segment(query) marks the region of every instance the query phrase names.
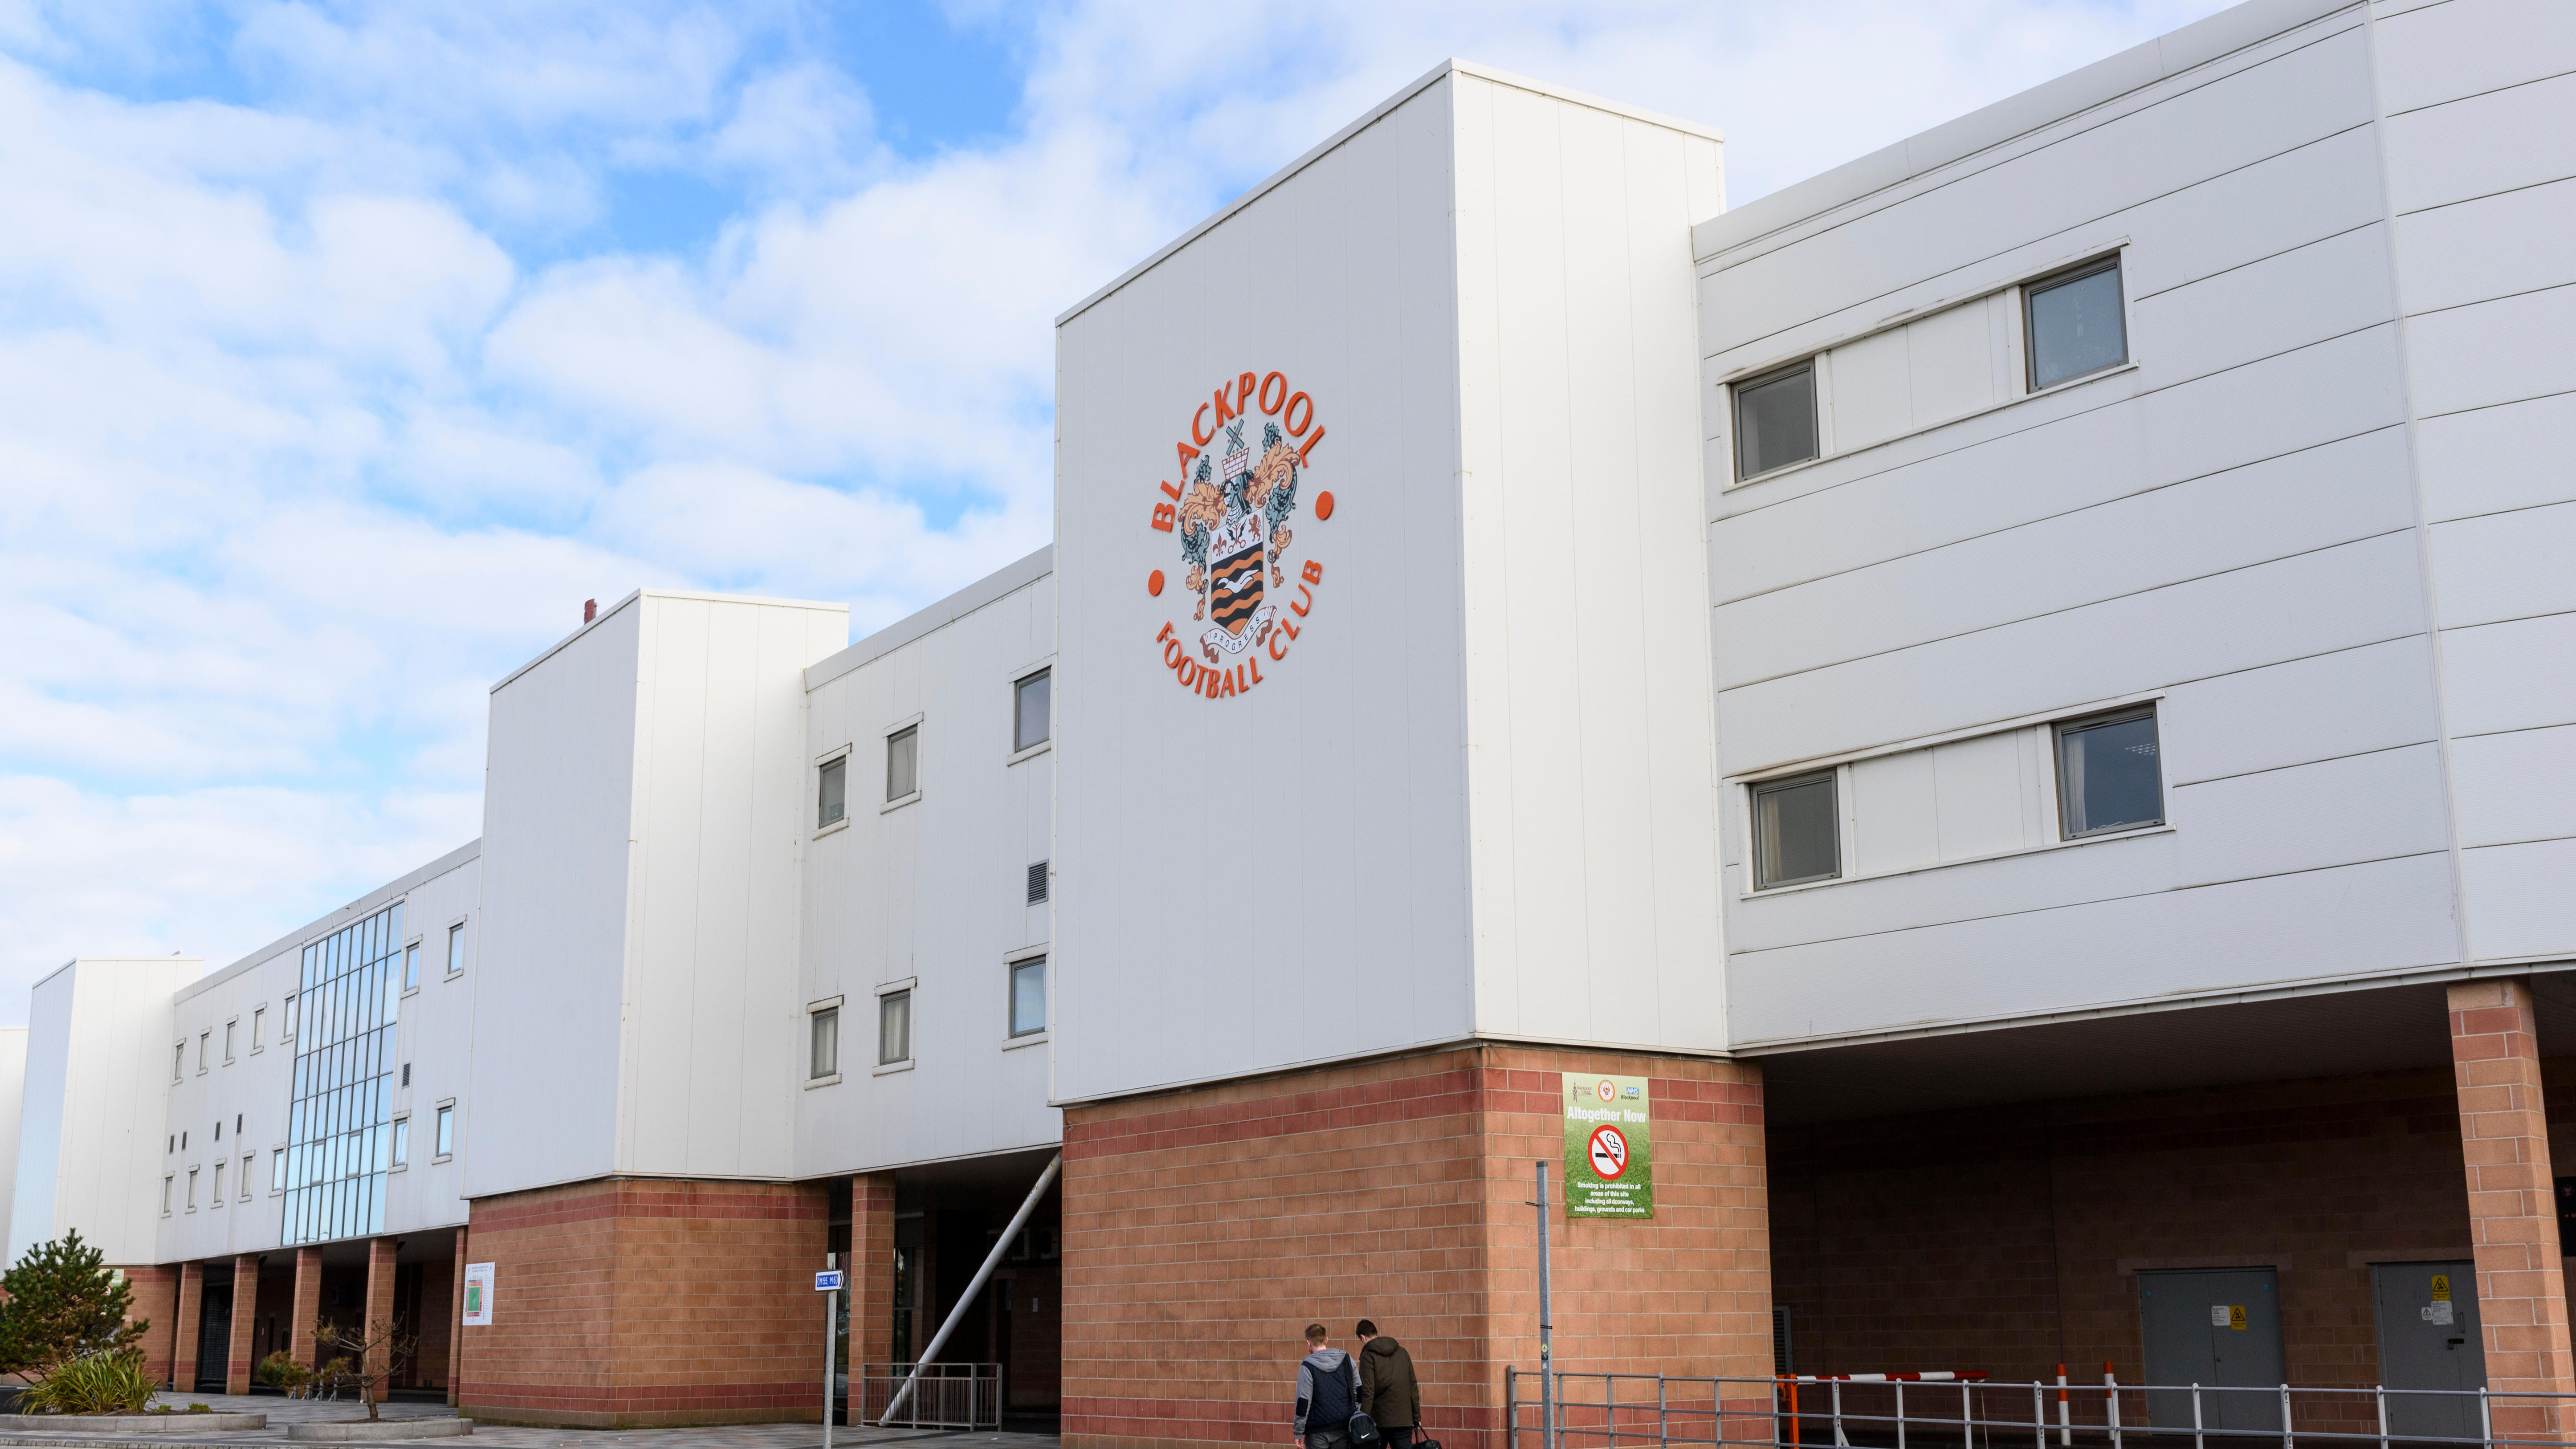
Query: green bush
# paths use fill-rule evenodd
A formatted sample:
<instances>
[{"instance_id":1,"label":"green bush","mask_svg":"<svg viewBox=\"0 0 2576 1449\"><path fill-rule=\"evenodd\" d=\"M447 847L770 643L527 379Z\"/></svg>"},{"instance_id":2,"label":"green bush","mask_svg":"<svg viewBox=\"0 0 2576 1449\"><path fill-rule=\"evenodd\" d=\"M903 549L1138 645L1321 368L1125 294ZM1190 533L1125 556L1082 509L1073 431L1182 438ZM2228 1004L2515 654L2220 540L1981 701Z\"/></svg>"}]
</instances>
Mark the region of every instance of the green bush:
<instances>
[{"instance_id":1,"label":"green bush","mask_svg":"<svg viewBox=\"0 0 2576 1449\"><path fill-rule=\"evenodd\" d=\"M291 1397L296 1395L311 1376L311 1370L284 1350L276 1350L261 1361L256 1371L257 1381L284 1391Z\"/></svg>"},{"instance_id":2,"label":"green bush","mask_svg":"<svg viewBox=\"0 0 2576 1449\"><path fill-rule=\"evenodd\" d=\"M34 1246L0 1280L0 1374L17 1373L40 1379L71 1360L139 1347L149 1326L146 1320L128 1321L132 1293L119 1275L104 1267L101 1251L82 1242L77 1232Z\"/></svg>"},{"instance_id":3,"label":"green bush","mask_svg":"<svg viewBox=\"0 0 2576 1449\"><path fill-rule=\"evenodd\" d=\"M19 1398L19 1412L43 1414L131 1414L144 1410L155 1389L145 1370L142 1352L129 1349L85 1355L63 1363Z\"/></svg>"}]
</instances>

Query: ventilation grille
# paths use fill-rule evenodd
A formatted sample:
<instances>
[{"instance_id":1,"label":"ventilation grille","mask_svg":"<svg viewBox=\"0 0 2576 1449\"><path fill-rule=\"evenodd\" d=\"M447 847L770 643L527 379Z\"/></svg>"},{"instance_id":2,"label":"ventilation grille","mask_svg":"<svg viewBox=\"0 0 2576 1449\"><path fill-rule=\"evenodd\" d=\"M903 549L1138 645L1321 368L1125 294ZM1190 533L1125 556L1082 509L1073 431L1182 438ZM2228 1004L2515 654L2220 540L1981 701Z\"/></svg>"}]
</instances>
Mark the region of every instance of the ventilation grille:
<instances>
[{"instance_id":1,"label":"ventilation grille","mask_svg":"<svg viewBox=\"0 0 2576 1449\"><path fill-rule=\"evenodd\" d=\"M1042 861L1028 865L1026 876L1026 899L1029 904L1048 902L1050 862Z\"/></svg>"},{"instance_id":2,"label":"ventilation grille","mask_svg":"<svg viewBox=\"0 0 2576 1449\"><path fill-rule=\"evenodd\" d=\"M1775 1305L1772 1310L1772 1327L1774 1370L1776 1376L1788 1376L1795 1373L1795 1362L1792 1350L1792 1322L1791 1309L1784 1305Z\"/></svg>"}]
</instances>

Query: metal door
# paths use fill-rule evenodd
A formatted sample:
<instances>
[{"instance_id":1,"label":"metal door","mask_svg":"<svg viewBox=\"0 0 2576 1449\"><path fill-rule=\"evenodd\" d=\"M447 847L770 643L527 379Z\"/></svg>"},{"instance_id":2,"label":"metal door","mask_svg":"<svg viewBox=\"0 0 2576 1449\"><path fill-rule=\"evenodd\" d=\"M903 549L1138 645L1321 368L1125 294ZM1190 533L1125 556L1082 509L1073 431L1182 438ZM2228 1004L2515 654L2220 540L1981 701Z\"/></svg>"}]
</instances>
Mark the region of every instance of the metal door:
<instances>
[{"instance_id":1,"label":"metal door","mask_svg":"<svg viewBox=\"0 0 2576 1449\"><path fill-rule=\"evenodd\" d=\"M198 1358L190 1388L195 1391L221 1392L228 1374L233 1284L205 1284L201 1294L201 1321L198 1342Z\"/></svg>"},{"instance_id":2,"label":"metal door","mask_svg":"<svg viewBox=\"0 0 2576 1449\"><path fill-rule=\"evenodd\" d=\"M2480 1438L2480 1418L2474 1393L2486 1384L2473 1264L2466 1262L2373 1265L2372 1278L2381 1384L2386 1388L2390 1434L2474 1440Z\"/></svg>"},{"instance_id":3,"label":"metal door","mask_svg":"<svg viewBox=\"0 0 2576 1449\"><path fill-rule=\"evenodd\" d=\"M2141 1272L2139 1276L2146 1382L2158 1388L2147 1396L2150 1421L2160 1430L2189 1430L2194 1426L2192 1385L2200 1385L2199 1424L2208 1431L2279 1434L2281 1426L2279 1390L2284 1374L2276 1275L2270 1268Z\"/></svg>"}]
</instances>

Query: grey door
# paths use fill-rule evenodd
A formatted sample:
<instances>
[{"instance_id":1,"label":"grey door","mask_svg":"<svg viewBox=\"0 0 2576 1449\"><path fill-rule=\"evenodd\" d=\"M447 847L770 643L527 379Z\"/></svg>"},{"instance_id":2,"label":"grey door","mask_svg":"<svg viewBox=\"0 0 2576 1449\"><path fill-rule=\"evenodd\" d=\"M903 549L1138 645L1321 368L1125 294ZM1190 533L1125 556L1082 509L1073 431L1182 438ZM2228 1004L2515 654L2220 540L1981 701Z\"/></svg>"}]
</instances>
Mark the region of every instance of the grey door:
<instances>
[{"instance_id":1,"label":"grey door","mask_svg":"<svg viewBox=\"0 0 2576 1449\"><path fill-rule=\"evenodd\" d=\"M2279 1388L2285 1379L2275 1270L2268 1268L2140 1272L2139 1278L2142 1320L2149 1415L2155 1428L2189 1430L2194 1426L2192 1385L2199 1385L2199 1423L2206 1431L2279 1433L2281 1427Z\"/></svg>"},{"instance_id":2,"label":"grey door","mask_svg":"<svg viewBox=\"0 0 2576 1449\"><path fill-rule=\"evenodd\" d=\"M233 1288L231 1284L204 1284L201 1296L201 1317L198 1358L191 1387L198 1392L221 1392L228 1374Z\"/></svg>"},{"instance_id":3,"label":"grey door","mask_svg":"<svg viewBox=\"0 0 2576 1449\"><path fill-rule=\"evenodd\" d=\"M2390 1391L2387 1401L2390 1434L2475 1440L2481 1435L2475 1392L2484 1386L2485 1376L2473 1263L2374 1264L2372 1278L2381 1384Z\"/></svg>"}]
</instances>

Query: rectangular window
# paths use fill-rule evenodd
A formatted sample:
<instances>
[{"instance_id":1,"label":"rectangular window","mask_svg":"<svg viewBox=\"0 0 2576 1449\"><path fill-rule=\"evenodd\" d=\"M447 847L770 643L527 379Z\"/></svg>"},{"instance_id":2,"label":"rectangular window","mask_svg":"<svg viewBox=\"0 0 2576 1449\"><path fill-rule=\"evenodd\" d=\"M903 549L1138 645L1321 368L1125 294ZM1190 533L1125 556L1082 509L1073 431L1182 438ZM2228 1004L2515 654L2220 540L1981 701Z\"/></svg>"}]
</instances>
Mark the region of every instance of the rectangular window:
<instances>
[{"instance_id":1,"label":"rectangular window","mask_svg":"<svg viewBox=\"0 0 2576 1449\"><path fill-rule=\"evenodd\" d=\"M1025 750L1050 739L1051 670L1041 670L1018 681L1015 688L1014 751Z\"/></svg>"},{"instance_id":2,"label":"rectangular window","mask_svg":"<svg viewBox=\"0 0 2576 1449\"><path fill-rule=\"evenodd\" d=\"M198 1194L198 1169L190 1168L187 1173L187 1186L185 1204L187 1211L196 1211Z\"/></svg>"},{"instance_id":3,"label":"rectangular window","mask_svg":"<svg viewBox=\"0 0 2576 1449\"><path fill-rule=\"evenodd\" d=\"M810 1030L809 1079L826 1078L838 1074L838 1007L809 1012Z\"/></svg>"},{"instance_id":4,"label":"rectangular window","mask_svg":"<svg viewBox=\"0 0 2576 1449\"><path fill-rule=\"evenodd\" d=\"M2162 824L2160 763L2155 709L2149 706L2063 724L2057 727L2061 821L2066 838Z\"/></svg>"},{"instance_id":5,"label":"rectangular window","mask_svg":"<svg viewBox=\"0 0 2576 1449\"><path fill-rule=\"evenodd\" d=\"M282 1040L294 1041L297 1034L297 1013L299 997L291 993L283 998Z\"/></svg>"},{"instance_id":6,"label":"rectangular window","mask_svg":"<svg viewBox=\"0 0 2576 1449\"><path fill-rule=\"evenodd\" d=\"M270 1186L273 1191L281 1191L286 1187L288 1154L284 1148L272 1150L271 1157L272 1168Z\"/></svg>"},{"instance_id":7,"label":"rectangular window","mask_svg":"<svg viewBox=\"0 0 2576 1449\"><path fill-rule=\"evenodd\" d=\"M254 1009L251 1048L255 1053L264 1049L264 1025L265 1007Z\"/></svg>"},{"instance_id":8,"label":"rectangular window","mask_svg":"<svg viewBox=\"0 0 2576 1449\"><path fill-rule=\"evenodd\" d=\"M918 788L918 726L910 726L887 737L886 750L886 800L893 801L914 794Z\"/></svg>"},{"instance_id":9,"label":"rectangular window","mask_svg":"<svg viewBox=\"0 0 2576 1449\"><path fill-rule=\"evenodd\" d=\"M1753 787L1756 887L1765 888L1839 876L1839 818L1834 771L1825 772L1759 783Z\"/></svg>"},{"instance_id":10,"label":"rectangular window","mask_svg":"<svg viewBox=\"0 0 2576 1449\"><path fill-rule=\"evenodd\" d=\"M880 998L880 1065L891 1065L909 1060L910 990L885 993Z\"/></svg>"},{"instance_id":11,"label":"rectangular window","mask_svg":"<svg viewBox=\"0 0 2576 1449\"><path fill-rule=\"evenodd\" d=\"M242 1156L240 1161L239 1180L239 1200L246 1201L251 1199L256 1154Z\"/></svg>"},{"instance_id":12,"label":"rectangular window","mask_svg":"<svg viewBox=\"0 0 2576 1449\"><path fill-rule=\"evenodd\" d=\"M223 1059L227 1064L235 1060L235 1042L237 1022L228 1021L224 1030L225 1044Z\"/></svg>"},{"instance_id":13,"label":"rectangular window","mask_svg":"<svg viewBox=\"0 0 2576 1449\"><path fill-rule=\"evenodd\" d=\"M224 1181L225 1162L218 1161L212 1166L211 1189L211 1205L220 1207L225 1200Z\"/></svg>"},{"instance_id":14,"label":"rectangular window","mask_svg":"<svg viewBox=\"0 0 2576 1449\"><path fill-rule=\"evenodd\" d=\"M1011 1037L1019 1037L1044 1031L1047 1023L1045 972L1046 958L1039 957L1011 964L1009 970L1009 1028Z\"/></svg>"},{"instance_id":15,"label":"rectangular window","mask_svg":"<svg viewBox=\"0 0 2576 1449\"><path fill-rule=\"evenodd\" d=\"M408 1136L409 1122L407 1118L397 1118L392 1122L391 1165L397 1167L406 1165L408 1158Z\"/></svg>"},{"instance_id":16,"label":"rectangular window","mask_svg":"<svg viewBox=\"0 0 2576 1449\"><path fill-rule=\"evenodd\" d=\"M1776 373L1737 384L1733 387L1739 481L1819 456L1815 371L1812 359Z\"/></svg>"},{"instance_id":17,"label":"rectangular window","mask_svg":"<svg viewBox=\"0 0 2576 1449\"><path fill-rule=\"evenodd\" d=\"M174 1049L173 1074L172 1080L176 1082L182 1080L184 1075L185 1043L181 1042Z\"/></svg>"},{"instance_id":18,"label":"rectangular window","mask_svg":"<svg viewBox=\"0 0 2576 1449\"><path fill-rule=\"evenodd\" d=\"M163 1193L161 1199L161 1211L164 1216L170 1215L172 1208L172 1200L175 1177L171 1175L165 1175Z\"/></svg>"},{"instance_id":19,"label":"rectangular window","mask_svg":"<svg viewBox=\"0 0 2576 1449\"><path fill-rule=\"evenodd\" d=\"M197 1070L201 1074L208 1070L211 1038L212 1032L201 1033L198 1041Z\"/></svg>"},{"instance_id":20,"label":"rectangular window","mask_svg":"<svg viewBox=\"0 0 2576 1449\"><path fill-rule=\"evenodd\" d=\"M419 983L419 967L420 945L416 942L406 944L404 957L403 980L403 990L415 989Z\"/></svg>"},{"instance_id":21,"label":"rectangular window","mask_svg":"<svg viewBox=\"0 0 2576 1449\"><path fill-rule=\"evenodd\" d=\"M453 1125L454 1109L451 1104L437 1107L435 1119L434 1138L435 1154L440 1157L450 1156L453 1151Z\"/></svg>"},{"instance_id":22,"label":"rectangular window","mask_svg":"<svg viewBox=\"0 0 2576 1449\"><path fill-rule=\"evenodd\" d=\"M465 968L464 943L464 924L460 922L449 926L447 948L447 974L451 976L461 973Z\"/></svg>"},{"instance_id":23,"label":"rectangular window","mask_svg":"<svg viewBox=\"0 0 2576 1449\"><path fill-rule=\"evenodd\" d=\"M846 812L846 776L847 756L826 762L819 769L817 829L844 820Z\"/></svg>"},{"instance_id":24,"label":"rectangular window","mask_svg":"<svg viewBox=\"0 0 2576 1449\"><path fill-rule=\"evenodd\" d=\"M2024 286L2029 385L2033 392L2070 379L2121 365L2127 361L2119 259L2115 253Z\"/></svg>"}]
</instances>

